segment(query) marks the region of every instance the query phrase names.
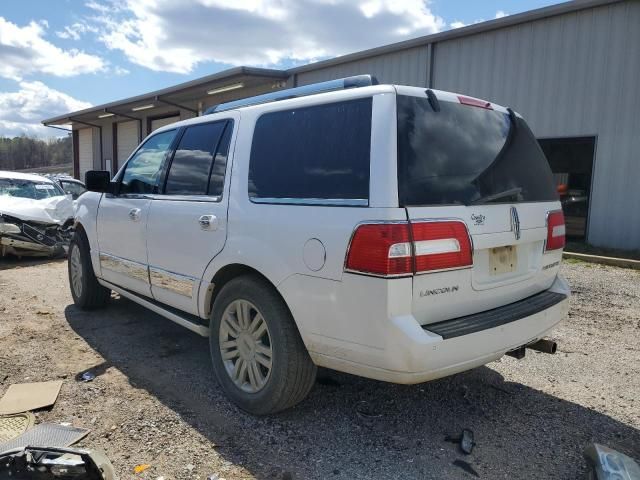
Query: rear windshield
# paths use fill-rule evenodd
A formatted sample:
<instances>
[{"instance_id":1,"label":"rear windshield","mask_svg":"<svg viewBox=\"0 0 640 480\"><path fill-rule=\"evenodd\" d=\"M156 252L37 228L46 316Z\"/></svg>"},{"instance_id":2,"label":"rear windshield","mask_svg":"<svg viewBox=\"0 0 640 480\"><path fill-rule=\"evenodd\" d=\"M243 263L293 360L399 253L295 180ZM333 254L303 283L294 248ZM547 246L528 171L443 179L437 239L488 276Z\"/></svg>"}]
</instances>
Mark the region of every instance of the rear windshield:
<instances>
[{"instance_id":1,"label":"rear windshield","mask_svg":"<svg viewBox=\"0 0 640 480\"><path fill-rule=\"evenodd\" d=\"M444 101L439 102L440 111L434 111L427 98L397 95L398 123L398 176L399 200L401 206L417 206L421 205L505 203L549 201L558 199L551 170L545 157L535 138L525 122L516 116L514 129L509 115L492 110Z\"/></svg>"}]
</instances>

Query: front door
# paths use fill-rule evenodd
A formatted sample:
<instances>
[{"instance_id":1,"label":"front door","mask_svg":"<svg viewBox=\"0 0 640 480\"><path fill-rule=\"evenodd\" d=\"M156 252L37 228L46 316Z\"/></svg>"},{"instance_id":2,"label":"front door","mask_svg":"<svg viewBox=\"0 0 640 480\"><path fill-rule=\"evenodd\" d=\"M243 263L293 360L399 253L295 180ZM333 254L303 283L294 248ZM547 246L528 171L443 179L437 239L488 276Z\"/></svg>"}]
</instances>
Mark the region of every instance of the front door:
<instances>
[{"instance_id":1,"label":"front door","mask_svg":"<svg viewBox=\"0 0 640 480\"><path fill-rule=\"evenodd\" d=\"M169 164L164 187L159 195L154 195L150 208L147 230L147 248L150 273L151 290L154 298L163 303L193 314L198 315L197 297L203 274L208 264L222 249L226 241L228 192L226 186L227 158L231 158L229 151L234 130L239 118L238 114L230 113L225 119L189 126L184 129Z\"/></svg>"},{"instance_id":2,"label":"front door","mask_svg":"<svg viewBox=\"0 0 640 480\"><path fill-rule=\"evenodd\" d=\"M97 227L101 277L105 280L121 287L151 297L146 246L146 231L152 194L157 193L162 174L164 160L177 133L175 129L156 134L148 139L128 161L123 172L119 177L117 194L104 194L98 210Z\"/></svg>"}]
</instances>

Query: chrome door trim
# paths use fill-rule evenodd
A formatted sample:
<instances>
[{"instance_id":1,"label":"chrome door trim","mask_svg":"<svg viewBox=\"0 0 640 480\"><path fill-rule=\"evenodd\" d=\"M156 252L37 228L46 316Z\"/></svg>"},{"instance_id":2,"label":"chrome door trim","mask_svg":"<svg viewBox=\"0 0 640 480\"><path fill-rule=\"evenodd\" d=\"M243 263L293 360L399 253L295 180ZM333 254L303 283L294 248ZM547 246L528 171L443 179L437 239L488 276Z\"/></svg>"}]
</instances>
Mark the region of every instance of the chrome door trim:
<instances>
[{"instance_id":1,"label":"chrome door trim","mask_svg":"<svg viewBox=\"0 0 640 480\"><path fill-rule=\"evenodd\" d=\"M100 252L99 257L101 269L107 270L124 275L143 282L149 285L149 274L147 265L137 262L112 255Z\"/></svg>"},{"instance_id":2,"label":"chrome door trim","mask_svg":"<svg viewBox=\"0 0 640 480\"><path fill-rule=\"evenodd\" d=\"M189 298L193 298L194 286L199 283L199 280L193 277L188 276L169 271L157 267L149 266L149 273L151 286L172 292Z\"/></svg>"},{"instance_id":3,"label":"chrome door trim","mask_svg":"<svg viewBox=\"0 0 640 480\"><path fill-rule=\"evenodd\" d=\"M369 199L330 199L308 198L278 198L256 197L249 197L249 199L252 203L261 204L273 204L294 205L327 206L342 206L365 207L369 205Z\"/></svg>"}]
</instances>

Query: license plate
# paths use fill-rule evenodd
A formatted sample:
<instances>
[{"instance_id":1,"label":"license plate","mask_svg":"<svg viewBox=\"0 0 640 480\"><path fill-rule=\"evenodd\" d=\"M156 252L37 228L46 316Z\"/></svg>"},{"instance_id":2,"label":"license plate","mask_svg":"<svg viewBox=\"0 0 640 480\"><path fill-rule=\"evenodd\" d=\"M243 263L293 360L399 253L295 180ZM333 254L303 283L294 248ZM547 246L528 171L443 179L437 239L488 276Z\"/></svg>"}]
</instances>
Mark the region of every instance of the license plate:
<instances>
[{"instance_id":1,"label":"license plate","mask_svg":"<svg viewBox=\"0 0 640 480\"><path fill-rule=\"evenodd\" d=\"M515 246L505 246L503 247L495 247L490 250L489 266L491 275L498 275L513 272L517 269L517 250Z\"/></svg>"}]
</instances>

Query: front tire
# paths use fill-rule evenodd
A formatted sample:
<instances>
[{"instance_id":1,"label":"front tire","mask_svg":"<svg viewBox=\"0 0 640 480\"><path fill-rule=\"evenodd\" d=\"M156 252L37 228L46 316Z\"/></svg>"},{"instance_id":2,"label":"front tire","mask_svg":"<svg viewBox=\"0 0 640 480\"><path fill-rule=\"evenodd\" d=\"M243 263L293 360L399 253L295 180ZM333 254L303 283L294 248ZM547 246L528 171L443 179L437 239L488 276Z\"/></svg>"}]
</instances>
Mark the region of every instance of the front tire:
<instances>
[{"instance_id":1,"label":"front tire","mask_svg":"<svg viewBox=\"0 0 640 480\"><path fill-rule=\"evenodd\" d=\"M68 269L69 281L71 292L75 305L84 310L89 310L99 308L105 305L109 300L111 291L99 284L95 275L91 261L90 254L89 244L85 234L81 231L76 231L70 244L68 254Z\"/></svg>"},{"instance_id":2,"label":"front tire","mask_svg":"<svg viewBox=\"0 0 640 480\"><path fill-rule=\"evenodd\" d=\"M316 369L303 343L290 312L282 299L270 284L257 275L248 275L235 278L225 285L218 294L213 307L210 325L210 347L214 373L227 396L242 409L252 414L261 415L275 413L294 406L305 398L315 382Z\"/></svg>"}]
</instances>

